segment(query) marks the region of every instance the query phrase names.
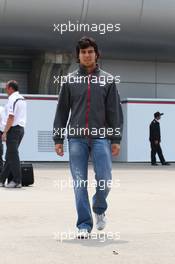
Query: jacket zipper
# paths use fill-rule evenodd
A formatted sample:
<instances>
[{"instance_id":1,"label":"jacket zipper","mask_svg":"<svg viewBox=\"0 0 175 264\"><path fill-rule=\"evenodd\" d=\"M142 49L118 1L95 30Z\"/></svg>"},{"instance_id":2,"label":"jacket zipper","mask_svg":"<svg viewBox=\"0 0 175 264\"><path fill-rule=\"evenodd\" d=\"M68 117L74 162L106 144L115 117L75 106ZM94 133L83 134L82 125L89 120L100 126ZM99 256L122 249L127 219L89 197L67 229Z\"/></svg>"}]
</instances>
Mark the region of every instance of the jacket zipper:
<instances>
[{"instance_id":1,"label":"jacket zipper","mask_svg":"<svg viewBox=\"0 0 175 264\"><path fill-rule=\"evenodd\" d=\"M89 75L88 80L88 85L87 98L87 102L86 117L86 128L90 127L89 126L89 119L90 105L90 81L91 75Z\"/></svg>"}]
</instances>

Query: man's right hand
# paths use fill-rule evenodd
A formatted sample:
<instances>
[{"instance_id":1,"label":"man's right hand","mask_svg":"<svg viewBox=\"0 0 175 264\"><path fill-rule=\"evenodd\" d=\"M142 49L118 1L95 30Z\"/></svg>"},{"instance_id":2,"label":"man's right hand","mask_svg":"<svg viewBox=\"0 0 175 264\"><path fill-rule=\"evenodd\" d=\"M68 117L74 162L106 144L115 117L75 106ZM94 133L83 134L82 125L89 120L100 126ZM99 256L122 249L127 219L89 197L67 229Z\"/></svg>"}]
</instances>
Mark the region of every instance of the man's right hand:
<instances>
[{"instance_id":1,"label":"man's right hand","mask_svg":"<svg viewBox=\"0 0 175 264\"><path fill-rule=\"evenodd\" d=\"M56 144L55 146L55 150L57 154L57 155L62 156L64 155L63 144Z\"/></svg>"},{"instance_id":2,"label":"man's right hand","mask_svg":"<svg viewBox=\"0 0 175 264\"><path fill-rule=\"evenodd\" d=\"M155 140L155 144L158 145L159 143L159 141L157 140Z\"/></svg>"},{"instance_id":3,"label":"man's right hand","mask_svg":"<svg viewBox=\"0 0 175 264\"><path fill-rule=\"evenodd\" d=\"M3 142L5 142L7 138L7 134L5 132L3 133L1 138Z\"/></svg>"}]
</instances>

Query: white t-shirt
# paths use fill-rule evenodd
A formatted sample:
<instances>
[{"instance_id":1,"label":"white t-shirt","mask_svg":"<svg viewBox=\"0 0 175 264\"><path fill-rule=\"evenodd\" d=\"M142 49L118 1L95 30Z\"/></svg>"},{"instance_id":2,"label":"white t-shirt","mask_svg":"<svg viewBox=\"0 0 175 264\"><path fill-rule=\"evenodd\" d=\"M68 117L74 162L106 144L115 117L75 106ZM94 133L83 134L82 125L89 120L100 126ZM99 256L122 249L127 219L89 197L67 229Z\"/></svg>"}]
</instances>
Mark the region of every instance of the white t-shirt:
<instances>
[{"instance_id":1,"label":"white t-shirt","mask_svg":"<svg viewBox=\"0 0 175 264\"><path fill-rule=\"evenodd\" d=\"M6 124L6 120L5 109L3 106L0 106L0 131L3 132Z\"/></svg>"},{"instance_id":2,"label":"white t-shirt","mask_svg":"<svg viewBox=\"0 0 175 264\"><path fill-rule=\"evenodd\" d=\"M26 101L25 101L23 96L18 93L20 92L17 91L13 93L8 97L8 101L7 104L5 108L5 112L7 119L9 115L13 115L14 117L14 121L12 127L15 126L19 125L20 126L25 127L26 123ZM16 100L19 99L21 100Z\"/></svg>"}]
</instances>

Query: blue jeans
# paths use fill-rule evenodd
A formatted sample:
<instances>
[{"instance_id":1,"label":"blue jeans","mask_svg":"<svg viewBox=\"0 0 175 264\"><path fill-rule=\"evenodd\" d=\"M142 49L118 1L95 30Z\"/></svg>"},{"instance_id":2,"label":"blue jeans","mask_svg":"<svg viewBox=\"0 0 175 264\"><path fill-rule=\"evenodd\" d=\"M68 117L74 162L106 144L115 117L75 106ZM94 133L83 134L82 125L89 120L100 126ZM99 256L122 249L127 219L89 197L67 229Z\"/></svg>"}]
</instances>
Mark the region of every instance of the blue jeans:
<instances>
[{"instance_id":1,"label":"blue jeans","mask_svg":"<svg viewBox=\"0 0 175 264\"><path fill-rule=\"evenodd\" d=\"M111 173L112 167L112 162L111 145L110 140L106 139L98 139L76 138L69 138L69 148L70 168L73 179L76 204L76 207L78 216L77 225L78 229L82 229L84 228L91 232L93 225L93 220L89 200L87 188L88 182L88 163L89 155L91 156L95 174L96 184L96 192L93 197L92 206L93 212L97 214L101 214L105 212L107 208L107 204L106 199L110 189L109 180L111 183L112 177Z\"/></svg>"}]
</instances>

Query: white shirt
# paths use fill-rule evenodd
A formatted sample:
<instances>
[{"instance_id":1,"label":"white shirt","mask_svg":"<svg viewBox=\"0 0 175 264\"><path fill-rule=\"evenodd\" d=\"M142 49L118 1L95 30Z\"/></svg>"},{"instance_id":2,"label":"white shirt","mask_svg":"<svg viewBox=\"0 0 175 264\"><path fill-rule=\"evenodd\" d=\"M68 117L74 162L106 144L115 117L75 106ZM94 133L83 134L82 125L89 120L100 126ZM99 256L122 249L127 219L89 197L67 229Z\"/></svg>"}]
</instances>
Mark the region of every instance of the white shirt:
<instances>
[{"instance_id":1,"label":"white shirt","mask_svg":"<svg viewBox=\"0 0 175 264\"><path fill-rule=\"evenodd\" d=\"M5 109L3 106L0 106L0 131L3 132L6 124L6 120Z\"/></svg>"},{"instance_id":2,"label":"white shirt","mask_svg":"<svg viewBox=\"0 0 175 264\"><path fill-rule=\"evenodd\" d=\"M23 96L18 93L20 92L17 91L13 93L8 97L8 101L7 104L5 108L5 112L7 119L9 115L13 115L14 117L14 121L12 127L19 125L20 126L25 127L26 123L26 103ZM22 100L15 101L18 99L24 99Z\"/></svg>"}]
</instances>

